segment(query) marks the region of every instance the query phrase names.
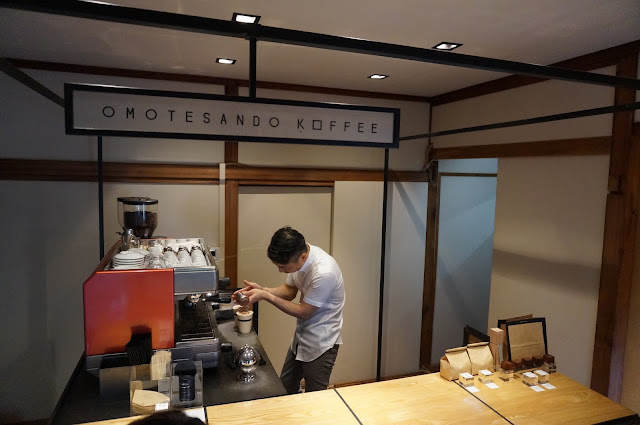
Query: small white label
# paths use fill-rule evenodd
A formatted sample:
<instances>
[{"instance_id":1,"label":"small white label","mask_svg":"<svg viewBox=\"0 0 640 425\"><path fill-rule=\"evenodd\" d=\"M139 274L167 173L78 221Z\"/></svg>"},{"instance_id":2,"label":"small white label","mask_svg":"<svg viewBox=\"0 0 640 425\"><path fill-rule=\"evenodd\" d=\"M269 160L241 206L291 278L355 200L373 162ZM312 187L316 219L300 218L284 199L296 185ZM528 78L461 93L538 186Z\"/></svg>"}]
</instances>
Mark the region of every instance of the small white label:
<instances>
[{"instance_id":1,"label":"small white label","mask_svg":"<svg viewBox=\"0 0 640 425\"><path fill-rule=\"evenodd\" d=\"M526 372L522 375L528 378L535 378L536 376L536 375L530 372Z\"/></svg>"},{"instance_id":2,"label":"small white label","mask_svg":"<svg viewBox=\"0 0 640 425\"><path fill-rule=\"evenodd\" d=\"M474 386L468 386L470 387L465 387L467 391L471 392L472 393L478 392L480 390Z\"/></svg>"},{"instance_id":3,"label":"small white label","mask_svg":"<svg viewBox=\"0 0 640 425\"><path fill-rule=\"evenodd\" d=\"M556 388L556 387L549 383L546 383L541 385L547 389L552 390Z\"/></svg>"},{"instance_id":4,"label":"small white label","mask_svg":"<svg viewBox=\"0 0 640 425\"><path fill-rule=\"evenodd\" d=\"M487 387L491 389L498 389L499 387L494 383L489 383L485 384L486 386Z\"/></svg>"},{"instance_id":5,"label":"small white label","mask_svg":"<svg viewBox=\"0 0 640 425\"><path fill-rule=\"evenodd\" d=\"M491 371L487 370L481 370L478 372L485 376L491 376L493 373Z\"/></svg>"},{"instance_id":6,"label":"small white label","mask_svg":"<svg viewBox=\"0 0 640 425\"><path fill-rule=\"evenodd\" d=\"M155 406L155 411L167 410L169 407L169 403L167 402L163 403L157 403Z\"/></svg>"},{"instance_id":7,"label":"small white label","mask_svg":"<svg viewBox=\"0 0 640 425\"><path fill-rule=\"evenodd\" d=\"M205 411L203 407L199 408L186 409L182 411L187 415L187 416L199 419L203 422L206 423Z\"/></svg>"},{"instance_id":8,"label":"small white label","mask_svg":"<svg viewBox=\"0 0 640 425\"><path fill-rule=\"evenodd\" d=\"M461 373L460 376L465 379L473 379L473 375L470 374L470 373L464 372L466 373Z\"/></svg>"},{"instance_id":9,"label":"small white label","mask_svg":"<svg viewBox=\"0 0 640 425\"><path fill-rule=\"evenodd\" d=\"M530 388L535 391L537 392L541 392L545 390L544 389L538 386L531 386Z\"/></svg>"},{"instance_id":10,"label":"small white label","mask_svg":"<svg viewBox=\"0 0 640 425\"><path fill-rule=\"evenodd\" d=\"M537 370L534 372L538 375L543 376L548 375L548 373L542 370Z\"/></svg>"}]
</instances>

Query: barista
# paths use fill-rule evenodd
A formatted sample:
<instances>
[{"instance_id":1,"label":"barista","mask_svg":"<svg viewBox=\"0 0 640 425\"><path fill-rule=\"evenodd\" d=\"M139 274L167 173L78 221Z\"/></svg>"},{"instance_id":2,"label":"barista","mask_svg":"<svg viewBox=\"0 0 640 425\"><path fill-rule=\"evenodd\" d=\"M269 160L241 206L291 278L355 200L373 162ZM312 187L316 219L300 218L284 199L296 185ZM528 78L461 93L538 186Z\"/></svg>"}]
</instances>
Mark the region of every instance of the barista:
<instances>
[{"instance_id":1,"label":"barista","mask_svg":"<svg viewBox=\"0 0 640 425\"><path fill-rule=\"evenodd\" d=\"M284 363L280 378L289 394L301 392L300 381L305 378L305 392L327 389L339 346L342 342L340 335L343 321L342 313L345 297L342 273L335 259L319 247L307 244L302 234L290 227L283 227L274 233L266 254L280 272L287 273L286 281L283 285L273 288L264 287L254 282L244 281L246 287L238 291L249 297L250 304L261 300L267 301L285 313L297 318L297 326ZM299 290L301 294L299 303L293 302Z\"/></svg>"}]
</instances>

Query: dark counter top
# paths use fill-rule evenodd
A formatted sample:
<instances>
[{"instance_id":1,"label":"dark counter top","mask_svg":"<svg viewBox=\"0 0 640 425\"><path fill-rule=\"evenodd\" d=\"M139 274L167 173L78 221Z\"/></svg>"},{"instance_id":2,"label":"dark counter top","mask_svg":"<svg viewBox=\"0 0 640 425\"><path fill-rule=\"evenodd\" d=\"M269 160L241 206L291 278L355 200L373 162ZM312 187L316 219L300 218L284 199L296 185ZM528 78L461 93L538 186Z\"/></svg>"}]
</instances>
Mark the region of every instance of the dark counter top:
<instances>
[{"instance_id":1,"label":"dark counter top","mask_svg":"<svg viewBox=\"0 0 640 425\"><path fill-rule=\"evenodd\" d=\"M223 359L217 368L204 369L203 374L203 405L208 406L284 395L287 393L254 331L248 334L240 334L234 330L234 320L218 320L218 328L222 340L233 343L233 352L223 354ZM50 423L57 425L73 424L112 419L130 416L129 399L108 400L100 397L100 383L98 378L84 369L84 354L60 399ZM245 344L252 346L258 350L264 362L255 371L256 378L248 383L237 380L240 371L231 368L233 364L232 359L237 349Z\"/></svg>"}]
</instances>

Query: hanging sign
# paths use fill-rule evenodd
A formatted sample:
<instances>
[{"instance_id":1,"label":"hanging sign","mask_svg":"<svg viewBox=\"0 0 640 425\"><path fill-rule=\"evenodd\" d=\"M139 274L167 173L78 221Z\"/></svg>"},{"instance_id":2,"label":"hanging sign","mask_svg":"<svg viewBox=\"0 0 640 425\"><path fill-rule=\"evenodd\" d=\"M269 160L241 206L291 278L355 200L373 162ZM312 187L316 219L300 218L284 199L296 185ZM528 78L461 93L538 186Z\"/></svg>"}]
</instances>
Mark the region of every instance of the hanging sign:
<instances>
[{"instance_id":1,"label":"hanging sign","mask_svg":"<svg viewBox=\"0 0 640 425\"><path fill-rule=\"evenodd\" d=\"M65 84L65 109L66 133L80 135L125 136L152 138L204 139L236 141L321 144L393 148L398 147L400 109L352 105L335 103L322 103L228 96L182 92L163 91L101 85Z\"/></svg>"}]
</instances>

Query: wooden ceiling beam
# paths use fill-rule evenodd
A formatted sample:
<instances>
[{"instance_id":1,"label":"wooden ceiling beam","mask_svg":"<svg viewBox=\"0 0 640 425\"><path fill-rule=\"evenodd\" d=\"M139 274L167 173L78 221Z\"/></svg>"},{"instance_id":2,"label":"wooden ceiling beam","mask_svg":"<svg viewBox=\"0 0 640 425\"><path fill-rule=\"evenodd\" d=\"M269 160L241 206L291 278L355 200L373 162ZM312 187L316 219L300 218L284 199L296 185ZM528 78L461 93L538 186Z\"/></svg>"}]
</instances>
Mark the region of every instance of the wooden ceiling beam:
<instances>
[{"instance_id":1,"label":"wooden ceiling beam","mask_svg":"<svg viewBox=\"0 0 640 425\"><path fill-rule=\"evenodd\" d=\"M512 75L506 77L452 91L431 97L431 103L436 106L485 95L537 83L544 81L548 81L547 79L518 75ZM589 71L615 65L620 59L640 52L640 39L632 42L584 55L574 58L555 63L549 66L584 71Z\"/></svg>"},{"instance_id":2,"label":"wooden ceiling beam","mask_svg":"<svg viewBox=\"0 0 640 425\"><path fill-rule=\"evenodd\" d=\"M612 139L609 135L600 137L594 137L540 141L482 145L468 146L460 146L448 148L434 148L430 153L430 160L455 159L490 158L523 157L544 156L603 155L609 154Z\"/></svg>"}]
</instances>

